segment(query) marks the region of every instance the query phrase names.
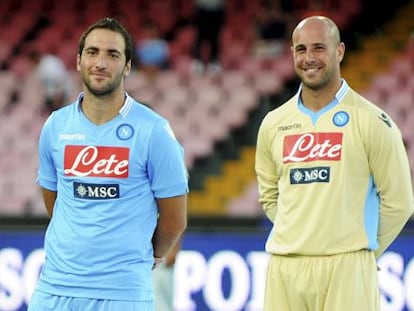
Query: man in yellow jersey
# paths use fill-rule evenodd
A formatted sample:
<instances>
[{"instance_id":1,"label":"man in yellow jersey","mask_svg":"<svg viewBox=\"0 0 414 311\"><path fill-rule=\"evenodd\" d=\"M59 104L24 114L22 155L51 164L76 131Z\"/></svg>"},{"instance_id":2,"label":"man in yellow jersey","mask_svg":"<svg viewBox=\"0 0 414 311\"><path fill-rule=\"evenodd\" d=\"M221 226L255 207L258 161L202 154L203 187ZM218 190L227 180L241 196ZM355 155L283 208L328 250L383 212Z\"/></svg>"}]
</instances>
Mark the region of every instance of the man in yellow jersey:
<instances>
[{"instance_id":1,"label":"man in yellow jersey","mask_svg":"<svg viewBox=\"0 0 414 311\"><path fill-rule=\"evenodd\" d=\"M413 195L409 164L400 131L386 113L354 91L341 76L340 65L345 53L345 45L341 41L338 28L331 19L320 16L312 16L301 21L292 32L292 48L295 70L301 82L298 92L284 104L267 114L261 124L258 135L255 167L259 186L259 200L266 214L273 223L273 227L266 243L266 251L271 254L267 274L264 311L380 311L380 304L376 260L395 239L413 212Z\"/></svg>"}]
</instances>

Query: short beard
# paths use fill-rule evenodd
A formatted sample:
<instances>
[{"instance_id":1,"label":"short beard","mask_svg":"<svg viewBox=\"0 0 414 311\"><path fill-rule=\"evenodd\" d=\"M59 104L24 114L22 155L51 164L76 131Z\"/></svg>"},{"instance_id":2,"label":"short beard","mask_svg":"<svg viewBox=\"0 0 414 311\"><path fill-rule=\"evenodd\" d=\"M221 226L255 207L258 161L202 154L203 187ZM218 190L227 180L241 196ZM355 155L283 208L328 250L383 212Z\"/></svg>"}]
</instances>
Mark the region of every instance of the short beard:
<instances>
[{"instance_id":1,"label":"short beard","mask_svg":"<svg viewBox=\"0 0 414 311\"><path fill-rule=\"evenodd\" d=\"M84 82L85 85L89 92L95 96L107 96L112 94L117 87L117 85L115 85L111 84L106 87L102 89L98 89L91 87L90 83Z\"/></svg>"},{"instance_id":2,"label":"short beard","mask_svg":"<svg viewBox=\"0 0 414 311\"><path fill-rule=\"evenodd\" d=\"M117 89L121 83L122 79L122 75L121 78L118 78L114 81L110 82L104 87L100 89L94 88L91 86L90 79L84 77L83 82L86 87L91 94L98 97L111 95Z\"/></svg>"}]
</instances>

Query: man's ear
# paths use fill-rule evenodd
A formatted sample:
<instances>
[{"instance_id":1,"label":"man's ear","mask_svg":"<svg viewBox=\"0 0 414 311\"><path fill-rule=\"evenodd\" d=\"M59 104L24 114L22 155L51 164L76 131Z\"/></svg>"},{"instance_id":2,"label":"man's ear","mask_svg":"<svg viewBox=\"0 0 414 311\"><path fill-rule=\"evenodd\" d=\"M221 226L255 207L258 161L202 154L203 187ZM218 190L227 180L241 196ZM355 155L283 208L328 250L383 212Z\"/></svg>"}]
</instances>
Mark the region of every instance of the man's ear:
<instances>
[{"instance_id":1,"label":"man's ear","mask_svg":"<svg viewBox=\"0 0 414 311\"><path fill-rule=\"evenodd\" d=\"M129 60L125 66L124 71L124 77L127 77L130 73L132 64L131 63L131 59L130 62Z\"/></svg>"},{"instance_id":2,"label":"man's ear","mask_svg":"<svg viewBox=\"0 0 414 311\"><path fill-rule=\"evenodd\" d=\"M80 56L81 55L77 54L76 61L76 67L77 71L81 72L79 71L81 71L80 68L80 59L81 61Z\"/></svg>"},{"instance_id":3,"label":"man's ear","mask_svg":"<svg viewBox=\"0 0 414 311\"><path fill-rule=\"evenodd\" d=\"M345 44L342 42L341 42L338 47L338 50L337 50L339 62L343 62L342 61L344 57L345 51Z\"/></svg>"}]
</instances>

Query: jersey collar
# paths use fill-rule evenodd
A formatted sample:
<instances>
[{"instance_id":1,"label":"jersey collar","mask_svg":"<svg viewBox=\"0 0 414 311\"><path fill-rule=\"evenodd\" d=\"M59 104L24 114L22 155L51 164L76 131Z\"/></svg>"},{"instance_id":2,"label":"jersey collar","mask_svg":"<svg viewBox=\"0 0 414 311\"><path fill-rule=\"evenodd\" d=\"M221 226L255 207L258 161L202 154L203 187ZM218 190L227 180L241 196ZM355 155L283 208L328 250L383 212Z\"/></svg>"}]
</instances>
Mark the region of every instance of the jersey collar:
<instances>
[{"instance_id":1,"label":"jersey collar","mask_svg":"<svg viewBox=\"0 0 414 311\"><path fill-rule=\"evenodd\" d=\"M128 113L131 109L133 105L133 100L126 91L125 93L124 91L125 96L125 100L124 104L120 109L118 113L124 118L126 117ZM77 107L79 112L81 112L81 107L80 103L81 103L84 97L84 93L82 92L78 95L77 102Z\"/></svg>"},{"instance_id":2,"label":"jersey collar","mask_svg":"<svg viewBox=\"0 0 414 311\"><path fill-rule=\"evenodd\" d=\"M345 79L341 79L341 86L340 88L335 95L334 101L336 102L340 102L344 97L349 89L349 85L347 83ZM303 105L300 94L301 94L302 88L302 84L300 84L299 89L296 95L297 95L297 104L300 105L298 106Z\"/></svg>"},{"instance_id":3,"label":"jersey collar","mask_svg":"<svg viewBox=\"0 0 414 311\"><path fill-rule=\"evenodd\" d=\"M335 106L342 100L349 89L349 87L347 83L343 78L341 81L341 86L340 88L335 95L334 99L328 104L324 107L318 111L315 112L309 109L303 105L300 94L302 89L302 85L301 85L297 94L297 105L299 110L308 115L311 119L313 124L317 124L316 123L320 116L324 114L327 111L331 109Z\"/></svg>"}]
</instances>

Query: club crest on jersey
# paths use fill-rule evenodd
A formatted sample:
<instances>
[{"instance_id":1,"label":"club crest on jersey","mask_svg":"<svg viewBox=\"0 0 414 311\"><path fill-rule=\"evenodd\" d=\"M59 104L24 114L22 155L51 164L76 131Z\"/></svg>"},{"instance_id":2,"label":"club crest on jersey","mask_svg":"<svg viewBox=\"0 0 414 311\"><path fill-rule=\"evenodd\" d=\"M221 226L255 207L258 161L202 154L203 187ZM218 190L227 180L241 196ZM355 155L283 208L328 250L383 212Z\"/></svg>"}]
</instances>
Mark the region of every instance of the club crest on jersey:
<instances>
[{"instance_id":1,"label":"club crest on jersey","mask_svg":"<svg viewBox=\"0 0 414 311\"><path fill-rule=\"evenodd\" d=\"M324 160L333 161L338 161L341 159L342 145L342 133L328 132L322 132L318 133L305 133L285 136L283 146L283 163L300 162L308 162Z\"/></svg>"},{"instance_id":2,"label":"club crest on jersey","mask_svg":"<svg viewBox=\"0 0 414 311\"><path fill-rule=\"evenodd\" d=\"M74 197L82 199L96 200L100 200L113 199L119 198L119 184L100 184L82 183L74 182L73 185Z\"/></svg>"},{"instance_id":3,"label":"club crest on jersey","mask_svg":"<svg viewBox=\"0 0 414 311\"><path fill-rule=\"evenodd\" d=\"M314 167L310 168L295 168L290 170L290 184L305 184L317 182L323 183L325 182L329 182L330 178L330 167Z\"/></svg>"},{"instance_id":4,"label":"club crest on jersey","mask_svg":"<svg viewBox=\"0 0 414 311\"><path fill-rule=\"evenodd\" d=\"M64 174L67 176L88 177L104 177L127 178L129 171L129 148L124 147L106 146L94 146L72 145L66 145L64 153Z\"/></svg>"},{"instance_id":5,"label":"club crest on jersey","mask_svg":"<svg viewBox=\"0 0 414 311\"><path fill-rule=\"evenodd\" d=\"M133 135L134 134L134 130L132 126L128 124L122 124L117 128L116 133L117 137L121 140L126 140L130 139Z\"/></svg>"},{"instance_id":6,"label":"club crest on jersey","mask_svg":"<svg viewBox=\"0 0 414 311\"><path fill-rule=\"evenodd\" d=\"M336 112L333 117L333 122L336 126L341 127L345 126L349 121L350 118L348 113L344 111L338 111L340 112Z\"/></svg>"}]
</instances>

